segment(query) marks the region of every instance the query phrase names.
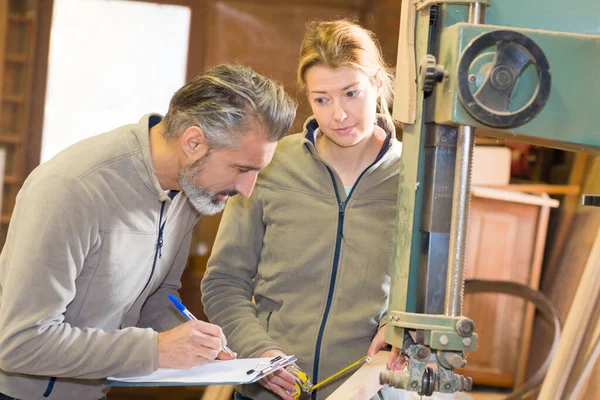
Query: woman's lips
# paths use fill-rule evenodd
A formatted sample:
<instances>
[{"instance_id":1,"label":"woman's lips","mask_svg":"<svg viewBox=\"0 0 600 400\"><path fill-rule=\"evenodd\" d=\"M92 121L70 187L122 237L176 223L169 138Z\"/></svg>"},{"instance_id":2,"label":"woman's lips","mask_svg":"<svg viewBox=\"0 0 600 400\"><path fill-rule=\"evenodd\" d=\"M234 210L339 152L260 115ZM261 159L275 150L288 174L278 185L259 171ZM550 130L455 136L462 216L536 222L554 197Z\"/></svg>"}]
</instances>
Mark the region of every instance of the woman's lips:
<instances>
[{"instance_id":1,"label":"woman's lips","mask_svg":"<svg viewBox=\"0 0 600 400\"><path fill-rule=\"evenodd\" d=\"M353 126L350 126L342 128L334 129L338 134L348 134L352 132L355 129L356 125L351 125Z\"/></svg>"}]
</instances>

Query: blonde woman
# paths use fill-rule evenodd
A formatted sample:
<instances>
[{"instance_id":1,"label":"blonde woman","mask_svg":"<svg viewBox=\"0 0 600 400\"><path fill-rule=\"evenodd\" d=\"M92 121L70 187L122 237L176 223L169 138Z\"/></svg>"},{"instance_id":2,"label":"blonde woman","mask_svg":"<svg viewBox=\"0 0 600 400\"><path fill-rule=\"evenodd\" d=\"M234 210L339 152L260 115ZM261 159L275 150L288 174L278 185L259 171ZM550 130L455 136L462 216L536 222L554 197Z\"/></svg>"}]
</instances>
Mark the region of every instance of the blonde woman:
<instances>
[{"instance_id":1,"label":"blonde woman","mask_svg":"<svg viewBox=\"0 0 600 400\"><path fill-rule=\"evenodd\" d=\"M298 365L314 383L319 381L367 354L372 354L385 345L385 318L389 293L393 236L401 145L395 138L394 124L388 110L393 94L393 81L372 33L348 20L313 23L306 32L301 48L298 75L299 84L305 89L313 114L305 123L304 132L284 138L278 145L272 162L259 176L253 193L248 199L232 198L226 207L202 286L205 311L210 320L223 328L231 348L242 357L267 357L294 353L298 358ZM293 389L293 376L285 370L263 379L259 384L238 388L236 399L292 399L285 391ZM324 399L344 381L345 376L302 398ZM390 368L400 368L401 358L395 355L389 362ZM397 392L389 394L379 393L378 398L392 398Z\"/></svg>"}]
</instances>

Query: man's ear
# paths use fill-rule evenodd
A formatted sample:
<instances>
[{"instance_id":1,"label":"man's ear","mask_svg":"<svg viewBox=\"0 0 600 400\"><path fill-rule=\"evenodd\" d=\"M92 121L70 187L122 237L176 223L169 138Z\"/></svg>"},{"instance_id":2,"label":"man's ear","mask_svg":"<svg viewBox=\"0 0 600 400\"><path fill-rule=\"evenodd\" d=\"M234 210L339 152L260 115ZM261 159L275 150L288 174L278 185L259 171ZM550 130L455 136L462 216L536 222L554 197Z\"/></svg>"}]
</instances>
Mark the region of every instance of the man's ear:
<instances>
[{"instance_id":1,"label":"man's ear","mask_svg":"<svg viewBox=\"0 0 600 400\"><path fill-rule=\"evenodd\" d=\"M207 143L206 136L202 129L195 125L189 127L181 134L180 138L180 142L182 149L184 153L192 162L200 158L205 155L209 148Z\"/></svg>"}]
</instances>

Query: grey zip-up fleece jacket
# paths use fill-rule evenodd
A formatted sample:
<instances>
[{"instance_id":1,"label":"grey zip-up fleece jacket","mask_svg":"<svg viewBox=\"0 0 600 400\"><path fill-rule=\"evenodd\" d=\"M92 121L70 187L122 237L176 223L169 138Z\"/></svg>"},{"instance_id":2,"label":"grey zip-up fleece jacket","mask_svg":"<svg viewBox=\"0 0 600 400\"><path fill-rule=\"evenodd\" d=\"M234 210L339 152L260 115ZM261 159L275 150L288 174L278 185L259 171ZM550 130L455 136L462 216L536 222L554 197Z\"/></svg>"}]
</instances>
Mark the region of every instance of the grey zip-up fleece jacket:
<instances>
[{"instance_id":1,"label":"grey zip-up fleece jacket","mask_svg":"<svg viewBox=\"0 0 600 400\"><path fill-rule=\"evenodd\" d=\"M319 155L314 144L315 119L309 119L305 125L305 132L281 139L271 164L260 173L251 198L234 197L228 201L202 284L202 298L208 319L223 328L230 346L241 357L257 357L269 349L277 349L298 357L298 364L314 384L364 356L387 310L391 271L392 249L401 149L401 143L389 137L375 162L363 172L347 197L341 178ZM242 394L256 400L269 400L279 398L257 384L237 388ZM347 378L349 374L313 392L313 399L324 399Z\"/></svg>"},{"instance_id":2,"label":"grey zip-up fleece jacket","mask_svg":"<svg viewBox=\"0 0 600 400\"><path fill-rule=\"evenodd\" d=\"M170 304L167 293L176 294L188 255L192 229L198 215L183 193L176 193L173 199L160 187L151 159L148 124L160 122L160 116L147 115L137 124L129 125L79 142L40 166L28 177L19 193L0 260L0 393L21 399L97 400L105 395L107 388L95 380L113 376L145 375L158 368L158 331L168 330L184 321Z\"/></svg>"}]
</instances>

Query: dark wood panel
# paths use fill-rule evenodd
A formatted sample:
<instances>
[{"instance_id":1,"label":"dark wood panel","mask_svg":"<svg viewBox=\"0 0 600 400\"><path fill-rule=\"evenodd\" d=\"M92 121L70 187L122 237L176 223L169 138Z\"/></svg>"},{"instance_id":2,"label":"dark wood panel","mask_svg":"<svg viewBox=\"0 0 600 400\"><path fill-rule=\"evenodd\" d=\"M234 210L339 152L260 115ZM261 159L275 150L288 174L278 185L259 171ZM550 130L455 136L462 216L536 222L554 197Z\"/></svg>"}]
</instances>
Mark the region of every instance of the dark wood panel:
<instances>
[{"instance_id":1,"label":"dark wood panel","mask_svg":"<svg viewBox=\"0 0 600 400\"><path fill-rule=\"evenodd\" d=\"M401 0L381 0L377 1L369 2L365 13L362 19L362 24L376 35L382 50L383 56L386 62L391 66L396 66L397 57L401 4Z\"/></svg>"},{"instance_id":2,"label":"dark wood panel","mask_svg":"<svg viewBox=\"0 0 600 400\"><path fill-rule=\"evenodd\" d=\"M311 115L309 104L304 100L304 93L300 93L296 84L296 74L299 50L303 34L307 23L314 20L325 20L335 18L359 18L359 10L337 8L321 5L311 4L310 6L294 4L286 5L256 2L232 1L217 1L212 3L207 19L210 23L211 28L207 33L205 44L205 65L209 66L225 63L238 62L249 65L260 73L282 82L289 93L297 98L299 102L298 113L291 132L299 132L305 119Z\"/></svg>"}]
</instances>

